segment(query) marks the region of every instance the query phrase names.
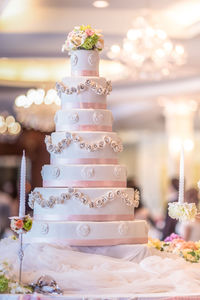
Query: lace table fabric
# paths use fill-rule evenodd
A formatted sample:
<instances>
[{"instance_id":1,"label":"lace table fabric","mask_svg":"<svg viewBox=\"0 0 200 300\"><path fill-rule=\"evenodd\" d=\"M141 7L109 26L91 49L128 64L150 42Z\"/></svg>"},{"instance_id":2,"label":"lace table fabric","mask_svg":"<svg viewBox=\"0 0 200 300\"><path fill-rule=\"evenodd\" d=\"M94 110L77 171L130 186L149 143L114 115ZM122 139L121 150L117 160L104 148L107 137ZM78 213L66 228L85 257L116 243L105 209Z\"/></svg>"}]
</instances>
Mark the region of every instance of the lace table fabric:
<instances>
[{"instance_id":1,"label":"lace table fabric","mask_svg":"<svg viewBox=\"0 0 200 300\"><path fill-rule=\"evenodd\" d=\"M200 265L187 262L181 258L177 257L166 257L165 255L159 256L159 251L155 250L152 252L145 245L123 245L108 247L79 247L75 248L44 244L30 244L25 246L25 252L23 264L23 282L27 284L31 282L35 282L40 276L46 274L52 276L66 293L110 295L146 294L151 293L178 293L182 294L189 293L200 293ZM13 267L13 273L17 279L18 273L18 242L8 238L1 241L0 246L0 259L9 262Z\"/></svg>"}]
</instances>

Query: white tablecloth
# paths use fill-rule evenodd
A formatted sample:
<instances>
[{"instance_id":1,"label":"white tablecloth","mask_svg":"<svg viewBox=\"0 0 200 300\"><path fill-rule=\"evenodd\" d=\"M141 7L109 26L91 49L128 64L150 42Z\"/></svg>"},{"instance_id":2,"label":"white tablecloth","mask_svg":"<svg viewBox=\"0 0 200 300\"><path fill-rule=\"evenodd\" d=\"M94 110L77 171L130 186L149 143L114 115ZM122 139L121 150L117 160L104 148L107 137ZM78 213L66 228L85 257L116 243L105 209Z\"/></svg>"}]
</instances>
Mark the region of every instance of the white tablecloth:
<instances>
[{"instance_id":1,"label":"white tablecloth","mask_svg":"<svg viewBox=\"0 0 200 300\"><path fill-rule=\"evenodd\" d=\"M150 249L144 245L122 245L110 247L81 247L75 248L44 244L34 244L25 246L25 252L23 264L23 281L26 285L32 282L36 282L39 277L44 274L52 276L57 282L61 289L70 297L80 295L85 298L93 298L86 295L96 295L97 299L102 299L102 295L106 295L104 299L117 298L140 298L151 294L156 298L161 292L164 298L168 298L171 294L180 296L195 294L200 296L200 264L193 264L175 256L166 257L166 255L154 249ZM13 274L17 279L19 266L18 259L18 242L7 239L0 243L0 258L13 266Z\"/></svg>"}]
</instances>

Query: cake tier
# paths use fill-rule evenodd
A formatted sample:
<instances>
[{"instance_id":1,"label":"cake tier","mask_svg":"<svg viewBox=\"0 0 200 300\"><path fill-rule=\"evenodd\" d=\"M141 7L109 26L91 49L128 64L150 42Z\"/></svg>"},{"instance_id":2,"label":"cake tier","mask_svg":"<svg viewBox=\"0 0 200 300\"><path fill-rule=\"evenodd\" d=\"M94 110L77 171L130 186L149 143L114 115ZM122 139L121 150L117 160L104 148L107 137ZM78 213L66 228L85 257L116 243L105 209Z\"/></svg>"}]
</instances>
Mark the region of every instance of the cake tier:
<instances>
[{"instance_id":1,"label":"cake tier","mask_svg":"<svg viewBox=\"0 0 200 300\"><path fill-rule=\"evenodd\" d=\"M109 82L107 82L105 78L101 77L86 77L81 76L79 77L65 77L61 83L57 83L56 88L61 99L61 109L76 108L89 108L102 109L106 109L106 95L108 94L108 90Z\"/></svg>"},{"instance_id":2,"label":"cake tier","mask_svg":"<svg viewBox=\"0 0 200 300\"><path fill-rule=\"evenodd\" d=\"M99 54L98 50L75 50L71 51L70 59L71 65L71 75L74 76L98 76L99 74Z\"/></svg>"},{"instance_id":3,"label":"cake tier","mask_svg":"<svg viewBox=\"0 0 200 300\"><path fill-rule=\"evenodd\" d=\"M25 242L53 243L60 244L64 244L74 246L103 246L125 244L138 244L147 243L148 239L148 227L145 221L125 221L103 222L58 222L50 221L46 222L36 221L33 222L33 226L30 232L25 235Z\"/></svg>"},{"instance_id":4,"label":"cake tier","mask_svg":"<svg viewBox=\"0 0 200 300\"><path fill-rule=\"evenodd\" d=\"M117 164L118 160L117 153L122 151L123 147L120 140L115 132L90 132L74 131L72 132L55 132L50 135L52 136L47 136L45 140L47 146L47 150L50 152L51 164L56 164L60 165L67 164Z\"/></svg>"},{"instance_id":5,"label":"cake tier","mask_svg":"<svg viewBox=\"0 0 200 300\"><path fill-rule=\"evenodd\" d=\"M56 131L68 131L72 130L85 131L106 131L111 132L112 130L113 117L111 111L107 110L97 109L68 109L63 110L58 110L54 118L56 127Z\"/></svg>"},{"instance_id":6,"label":"cake tier","mask_svg":"<svg viewBox=\"0 0 200 300\"><path fill-rule=\"evenodd\" d=\"M126 183L127 177L126 167L121 165L65 165L60 166L50 165L45 165L42 170L43 186L46 187L126 187Z\"/></svg>"},{"instance_id":7,"label":"cake tier","mask_svg":"<svg viewBox=\"0 0 200 300\"><path fill-rule=\"evenodd\" d=\"M138 192L128 188L52 188L35 188L33 192L29 196L29 206L34 209L34 219L41 220L79 221L103 221L126 220L133 220L134 216L134 207L137 207L139 203L139 197Z\"/></svg>"}]
</instances>

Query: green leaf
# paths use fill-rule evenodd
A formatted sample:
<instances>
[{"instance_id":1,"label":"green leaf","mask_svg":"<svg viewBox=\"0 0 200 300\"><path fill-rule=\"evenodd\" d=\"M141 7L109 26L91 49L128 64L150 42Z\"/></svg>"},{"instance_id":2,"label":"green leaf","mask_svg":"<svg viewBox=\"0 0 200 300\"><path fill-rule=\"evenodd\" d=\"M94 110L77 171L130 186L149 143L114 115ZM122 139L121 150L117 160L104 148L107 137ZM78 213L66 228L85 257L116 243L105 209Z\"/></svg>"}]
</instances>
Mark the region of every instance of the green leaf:
<instances>
[{"instance_id":1,"label":"green leaf","mask_svg":"<svg viewBox=\"0 0 200 300\"><path fill-rule=\"evenodd\" d=\"M187 252L194 257L196 256L195 252L193 251L189 251L191 252Z\"/></svg>"},{"instance_id":2,"label":"green leaf","mask_svg":"<svg viewBox=\"0 0 200 300\"><path fill-rule=\"evenodd\" d=\"M88 36L85 41L81 46L81 48L88 50L90 50L94 49L95 45L97 42L99 38L99 36L95 34L92 36Z\"/></svg>"},{"instance_id":3,"label":"green leaf","mask_svg":"<svg viewBox=\"0 0 200 300\"><path fill-rule=\"evenodd\" d=\"M26 220L28 221L24 221L24 225L23 228L27 231L29 231L31 229L32 225L32 220L30 219Z\"/></svg>"},{"instance_id":4,"label":"green leaf","mask_svg":"<svg viewBox=\"0 0 200 300\"><path fill-rule=\"evenodd\" d=\"M0 293L5 293L8 289L8 282L9 282L7 278L3 275L1 275L0 278Z\"/></svg>"}]
</instances>

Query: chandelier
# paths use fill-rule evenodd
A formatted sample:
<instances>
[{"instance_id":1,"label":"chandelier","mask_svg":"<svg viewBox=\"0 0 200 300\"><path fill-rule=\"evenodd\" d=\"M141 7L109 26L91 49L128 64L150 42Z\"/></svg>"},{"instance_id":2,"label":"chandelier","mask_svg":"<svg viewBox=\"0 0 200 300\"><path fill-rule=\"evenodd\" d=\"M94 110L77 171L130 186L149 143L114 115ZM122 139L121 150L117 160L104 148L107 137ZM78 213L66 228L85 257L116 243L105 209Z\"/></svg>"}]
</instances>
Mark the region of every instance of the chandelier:
<instances>
[{"instance_id":1,"label":"chandelier","mask_svg":"<svg viewBox=\"0 0 200 300\"><path fill-rule=\"evenodd\" d=\"M128 30L126 38L123 41L122 47L113 44L107 54L110 59L117 60L128 66L129 70L128 76L138 79L145 80L151 79L158 80L164 77L171 76L175 69L177 69L184 64L186 60L186 56L184 48L182 45L174 45L165 32L155 23L148 17L139 16L134 20L132 28Z\"/></svg>"},{"instance_id":2,"label":"chandelier","mask_svg":"<svg viewBox=\"0 0 200 300\"><path fill-rule=\"evenodd\" d=\"M59 109L60 103L60 99L57 95L57 93L54 89L50 89L45 93L45 89L30 89L26 95L22 95L18 96L15 100L14 109L16 113L17 120L27 128L37 130L44 132L49 132L54 130L54 118L55 112Z\"/></svg>"},{"instance_id":3,"label":"chandelier","mask_svg":"<svg viewBox=\"0 0 200 300\"><path fill-rule=\"evenodd\" d=\"M1 115L0 116L0 141L4 142L7 141L12 141L16 139L19 135L21 131L21 126L15 119L12 115L7 115L3 114Z\"/></svg>"}]
</instances>

